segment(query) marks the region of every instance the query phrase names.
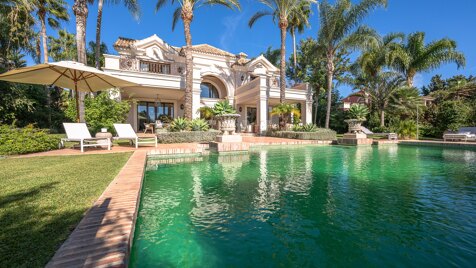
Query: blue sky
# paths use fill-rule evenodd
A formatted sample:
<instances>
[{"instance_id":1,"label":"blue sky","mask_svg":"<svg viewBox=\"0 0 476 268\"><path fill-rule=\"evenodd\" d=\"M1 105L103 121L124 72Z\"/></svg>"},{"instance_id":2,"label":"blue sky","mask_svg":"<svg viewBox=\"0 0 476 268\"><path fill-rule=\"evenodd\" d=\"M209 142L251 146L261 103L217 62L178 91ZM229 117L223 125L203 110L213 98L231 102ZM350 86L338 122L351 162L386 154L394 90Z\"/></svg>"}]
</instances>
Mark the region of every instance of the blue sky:
<instances>
[{"instance_id":1,"label":"blue sky","mask_svg":"<svg viewBox=\"0 0 476 268\"><path fill-rule=\"evenodd\" d=\"M415 86L421 86L427 84L432 75L440 73L446 78L457 74L476 75L476 0L389 0L388 8L376 10L370 14L364 23L374 28L382 35L391 32L400 32L409 33L417 31L425 31L427 42L437 39L448 37L457 41L459 50L466 55L467 63L464 69L457 69L455 64L447 64L434 71L420 74L415 78ZM193 44L207 43L234 53L245 52L250 57L254 57L265 51L268 46L279 49L280 43L279 29L272 22L270 17L261 18L251 30L247 25L249 18L257 11L266 8L256 0L241 0L242 12L229 10L220 6L208 7L202 7L196 10L194 19L192 23L192 38ZM184 45L183 25L179 22L175 30L171 30L172 14L175 8L169 5L155 13L155 0L139 0L142 12L140 19L136 21L122 5L106 5L103 14L102 40L108 45L110 52L115 53L112 45L118 36L140 39L156 34L169 44L179 46ZM90 7L87 29L87 41L95 39L97 3ZM311 26L303 34L298 36L298 40L307 37L315 37L319 26L316 5L312 8L314 13L310 20ZM71 21L63 26L70 32L75 33L75 18L71 13ZM287 43L287 50L288 56L292 51L292 40L288 34ZM351 90L347 87L341 87L341 93L346 96ZM49 35L56 35L55 31L49 30ZM74 1L68 0L70 8Z\"/></svg>"}]
</instances>

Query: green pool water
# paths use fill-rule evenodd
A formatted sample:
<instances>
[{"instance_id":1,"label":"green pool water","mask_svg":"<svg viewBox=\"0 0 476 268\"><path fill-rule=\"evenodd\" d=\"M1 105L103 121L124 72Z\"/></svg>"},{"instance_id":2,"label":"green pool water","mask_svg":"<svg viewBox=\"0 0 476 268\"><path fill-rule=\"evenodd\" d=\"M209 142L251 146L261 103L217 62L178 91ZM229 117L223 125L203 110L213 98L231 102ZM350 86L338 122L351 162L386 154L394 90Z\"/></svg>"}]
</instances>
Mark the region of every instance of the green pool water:
<instances>
[{"instance_id":1,"label":"green pool water","mask_svg":"<svg viewBox=\"0 0 476 268\"><path fill-rule=\"evenodd\" d=\"M149 160L147 171L145 175L130 260L130 267L394 267L473 267L476 262L476 151L422 147L403 146L369 147L310 146L265 149L245 155L215 155L167 160Z\"/></svg>"}]
</instances>

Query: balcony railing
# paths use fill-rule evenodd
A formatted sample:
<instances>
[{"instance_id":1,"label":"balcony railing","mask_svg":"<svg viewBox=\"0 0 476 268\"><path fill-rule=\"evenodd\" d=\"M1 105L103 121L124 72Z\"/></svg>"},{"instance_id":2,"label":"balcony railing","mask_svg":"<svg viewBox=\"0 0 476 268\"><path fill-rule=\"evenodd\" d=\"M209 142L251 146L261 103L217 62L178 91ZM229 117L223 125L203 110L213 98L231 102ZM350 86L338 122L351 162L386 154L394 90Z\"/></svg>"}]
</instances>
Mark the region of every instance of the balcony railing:
<instances>
[{"instance_id":1,"label":"balcony railing","mask_svg":"<svg viewBox=\"0 0 476 268\"><path fill-rule=\"evenodd\" d=\"M184 64L180 63L174 63L172 64L168 63L164 63L149 61L142 60L132 57L121 56L119 59L119 69L122 70L135 71L151 73L157 74L178 75L182 75L184 70Z\"/></svg>"},{"instance_id":2,"label":"balcony railing","mask_svg":"<svg viewBox=\"0 0 476 268\"><path fill-rule=\"evenodd\" d=\"M162 74L170 74L171 72L171 68L170 64L158 63L156 62L140 61L140 71L142 72L146 72Z\"/></svg>"}]
</instances>

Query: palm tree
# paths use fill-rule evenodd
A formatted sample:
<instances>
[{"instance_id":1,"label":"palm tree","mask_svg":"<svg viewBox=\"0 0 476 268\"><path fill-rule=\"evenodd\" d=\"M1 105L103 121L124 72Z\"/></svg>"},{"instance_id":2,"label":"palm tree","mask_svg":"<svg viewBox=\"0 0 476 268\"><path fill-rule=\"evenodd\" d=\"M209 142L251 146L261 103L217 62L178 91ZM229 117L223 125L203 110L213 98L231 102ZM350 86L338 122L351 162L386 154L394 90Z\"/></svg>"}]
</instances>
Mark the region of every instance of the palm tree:
<instances>
[{"instance_id":1,"label":"palm tree","mask_svg":"<svg viewBox=\"0 0 476 268\"><path fill-rule=\"evenodd\" d=\"M285 103L285 91L286 85L285 76L286 64L285 60L286 52L286 34L289 24L289 20L293 17L302 18L304 15L295 13L304 12L304 9L300 9L299 7L304 6L309 6L317 1L313 0L258 0L263 4L267 6L270 10L259 11L253 15L250 19L248 24L250 28L254 25L257 20L265 16L272 16L273 20L278 22L278 26L280 30L281 34L281 50L280 73L280 103ZM280 117L280 121L282 120Z\"/></svg>"},{"instance_id":2,"label":"palm tree","mask_svg":"<svg viewBox=\"0 0 476 268\"><path fill-rule=\"evenodd\" d=\"M372 105L376 108L380 115L380 126L384 128L385 122L385 113L391 101L399 91L403 87L405 86L405 78L398 73L391 71L385 72L380 72L374 76L370 77L356 75L356 79L355 86L365 93L363 97L370 99Z\"/></svg>"},{"instance_id":3,"label":"palm tree","mask_svg":"<svg viewBox=\"0 0 476 268\"><path fill-rule=\"evenodd\" d=\"M293 12L289 20L288 29L292 37L293 43L293 58L294 68L298 67L297 66L297 57L296 52L297 54L296 41L296 31L301 34L303 33L306 27L309 27L309 18L311 14L310 2L302 2L298 8L299 12Z\"/></svg>"},{"instance_id":4,"label":"palm tree","mask_svg":"<svg viewBox=\"0 0 476 268\"><path fill-rule=\"evenodd\" d=\"M323 0L319 5L320 28L318 32L318 40L321 46L323 46L326 52L327 90L327 107L325 127L329 128L330 117L332 97L332 93L333 77L335 69L335 56L338 51L343 49L347 50L351 50L359 48L366 48L376 45L378 39L375 31L365 26L358 26L370 11L379 6L385 6L388 0L364 0L357 4L352 4L350 0L337 0L333 6L327 0Z\"/></svg>"},{"instance_id":5,"label":"palm tree","mask_svg":"<svg viewBox=\"0 0 476 268\"><path fill-rule=\"evenodd\" d=\"M76 18L76 41L78 62L82 63L86 65L87 64L86 45L86 26L89 9L88 8L88 3L92 3L94 0L75 0L72 8ZM85 94L79 91L79 103L77 103L77 107L79 107L79 121L84 122L85 115L84 102L84 98Z\"/></svg>"},{"instance_id":6,"label":"palm tree","mask_svg":"<svg viewBox=\"0 0 476 268\"><path fill-rule=\"evenodd\" d=\"M279 61L280 59L280 49L273 49L270 45L264 53L262 53L265 58L269 61L275 66L279 67L280 65Z\"/></svg>"},{"instance_id":7,"label":"palm tree","mask_svg":"<svg viewBox=\"0 0 476 268\"><path fill-rule=\"evenodd\" d=\"M60 25L60 21L69 21L69 15L67 11L67 3L62 0L35 0L29 3L32 7L32 11L36 13L38 19L41 26L40 29L40 34L42 42L43 60L44 63L48 63L48 52L47 39L46 26L47 22L51 28L57 29Z\"/></svg>"},{"instance_id":8,"label":"palm tree","mask_svg":"<svg viewBox=\"0 0 476 268\"><path fill-rule=\"evenodd\" d=\"M279 126L281 130L285 130L288 120L291 115L298 117L300 116L300 111L295 105L286 103L279 103L278 105L274 106L271 112L272 115L278 115L283 120L280 120Z\"/></svg>"},{"instance_id":9,"label":"palm tree","mask_svg":"<svg viewBox=\"0 0 476 268\"><path fill-rule=\"evenodd\" d=\"M101 33L102 17L104 0L98 0L98 9L96 29L96 41L95 43L96 47L94 51L95 51L95 67L100 70L101 64L100 66L101 42ZM139 5L137 0L123 0L122 2L126 7L133 15L136 18L138 18L140 11ZM107 2L115 4L119 4L117 3L121 1L113 0L106 0Z\"/></svg>"},{"instance_id":10,"label":"palm tree","mask_svg":"<svg viewBox=\"0 0 476 268\"><path fill-rule=\"evenodd\" d=\"M192 47L192 39L190 27L193 19L195 9L204 6L221 5L231 9L240 9L240 5L238 0L170 0L171 4L178 2L180 6L174 11L173 16L172 30L174 30L179 19L182 19L184 26L184 32L186 44L185 50L186 64L186 78L185 80L186 84L184 100L184 117L188 119L192 119L192 100L193 78L193 70ZM156 6L156 11L162 8L168 0L158 0Z\"/></svg>"},{"instance_id":11,"label":"palm tree","mask_svg":"<svg viewBox=\"0 0 476 268\"><path fill-rule=\"evenodd\" d=\"M409 35L407 38L406 43L401 45L401 49L402 49L407 60L403 61L398 59L392 64L394 68L406 76L407 85L412 88L414 78L417 73L433 70L445 63L456 63L458 68L465 66L465 56L460 52L456 51L456 42L450 39L446 38L435 41L428 44L424 43L425 33L421 32L417 32Z\"/></svg>"},{"instance_id":12,"label":"palm tree","mask_svg":"<svg viewBox=\"0 0 476 268\"><path fill-rule=\"evenodd\" d=\"M379 38L376 46L370 48L364 51L360 57L358 58L356 62L358 66L366 76L374 77L378 75L382 70L384 68L389 66L398 59L399 60L405 62L407 58L402 48L401 49L401 44L405 37L405 33L391 33Z\"/></svg>"},{"instance_id":13,"label":"palm tree","mask_svg":"<svg viewBox=\"0 0 476 268\"><path fill-rule=\"evenodd\" d=\"M53 37L49 37L49 54L55 62L56 61L67 60L74 61L77 57L77 53L76 42L74 34L70 33L65 30L58 30L58 38Z\"/></svg>"}]
</instances>

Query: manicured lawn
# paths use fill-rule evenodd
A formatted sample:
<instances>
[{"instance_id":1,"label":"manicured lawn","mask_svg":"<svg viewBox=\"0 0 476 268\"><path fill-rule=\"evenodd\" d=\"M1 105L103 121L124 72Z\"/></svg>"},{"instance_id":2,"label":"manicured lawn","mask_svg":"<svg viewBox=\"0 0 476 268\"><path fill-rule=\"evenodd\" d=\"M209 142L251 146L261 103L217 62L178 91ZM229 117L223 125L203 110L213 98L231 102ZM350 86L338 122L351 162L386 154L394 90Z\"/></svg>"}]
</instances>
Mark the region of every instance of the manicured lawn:
<instances>
[{"instance_id":1,"label":"manicured lawn","mask_svg":"<svg viewBox=\"0 0 476 268\"><path fill-rule=\"evenodd\" d=\"M117 174L131 155L130 153L75 156L61 156L20 158L16 159L12 158L0 159L0 267L43 267L49 260L81 219L83 214L100 195Z\"/></svg>"}]
</instances>

